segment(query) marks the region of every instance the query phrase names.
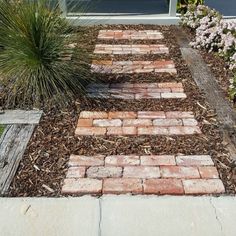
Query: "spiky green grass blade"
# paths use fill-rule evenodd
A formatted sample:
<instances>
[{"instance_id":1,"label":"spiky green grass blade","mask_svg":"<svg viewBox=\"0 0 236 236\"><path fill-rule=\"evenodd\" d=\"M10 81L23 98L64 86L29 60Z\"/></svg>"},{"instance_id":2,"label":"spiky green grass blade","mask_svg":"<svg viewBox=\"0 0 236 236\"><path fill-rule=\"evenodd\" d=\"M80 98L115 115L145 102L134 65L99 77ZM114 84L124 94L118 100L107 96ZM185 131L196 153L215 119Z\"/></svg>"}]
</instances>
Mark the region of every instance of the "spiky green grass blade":
<instances>
[{"instance_id":1,"label":"spiky green grass blade","mask_svg":"<svg viewBox=\"0 0 236 236\"><path fill-rule=\"evenodd\" d=\"M70 101L74 96L83 92L83 83L88 78L89 72L88 60L84 59L89 57L79 50L74 50L67 48L70 41L70 37L63 37L67 34L71 32L71 28L65 19L61 18L58 7L50 9L44 1L31 2L26 1L19 3L14 2L0 1L0 44L2 48L0 52L0 75L7 91L6 100L8 104L32 104L38 106L46 105L50 102L63 105ZM70 54L73 54L73 60L66 60Z\"/></svg>"}]
</instances>

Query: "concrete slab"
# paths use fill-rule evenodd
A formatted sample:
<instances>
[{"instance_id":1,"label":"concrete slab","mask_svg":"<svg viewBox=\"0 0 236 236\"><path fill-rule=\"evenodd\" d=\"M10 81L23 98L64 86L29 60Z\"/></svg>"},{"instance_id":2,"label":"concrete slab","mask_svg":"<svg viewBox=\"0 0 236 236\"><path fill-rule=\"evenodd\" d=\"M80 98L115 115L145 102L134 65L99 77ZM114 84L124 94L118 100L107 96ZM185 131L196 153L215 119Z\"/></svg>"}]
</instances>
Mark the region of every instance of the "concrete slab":
<instances>
[{"instance_id":1,"label":"concrete slab","mask_svg":"<svg viewBox=\"0 0 236 236\"><path fill-rule=\"evenodd\" d=\"M110 196L104 196L99 199L94 197L68 198L0 198L0 235L15 236L68 236L72 236L76 235L83 236L160 236L228 236L236 236L236 227L235 223L236 215L236 197L192 197L164 196L160 197L152 196Z\"/></svg>"},{"instance_id":2,"label":"concrete slab","mask_svg":"<svg viewBox=\"0 0 236 236\"><path fill-rule=\"evenodd\" d=\"M93 236L97 235L99 222L99 202L97 199L89 197L83 197L81 198L58 198L60 199L52 198L24 198L20 199L6 198L0 198L0 235L5 236L79 236Z\"/></svg>"}]
</instances>

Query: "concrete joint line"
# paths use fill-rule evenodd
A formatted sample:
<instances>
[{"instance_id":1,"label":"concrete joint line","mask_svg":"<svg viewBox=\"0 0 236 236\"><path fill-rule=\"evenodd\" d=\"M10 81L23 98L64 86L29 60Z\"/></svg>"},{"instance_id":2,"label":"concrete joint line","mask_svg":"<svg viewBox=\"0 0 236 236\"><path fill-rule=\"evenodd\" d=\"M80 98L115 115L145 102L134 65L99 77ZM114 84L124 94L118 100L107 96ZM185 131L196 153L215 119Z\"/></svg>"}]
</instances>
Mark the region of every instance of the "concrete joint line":
<instances>
[{"instance_id":1,"label":"concrete joint line","mask_svg":"<svg viewBox=\"0 0 236 236\"><path fill-rule=\"evenodd\" d=\"M102 222L102 198L100 198L98 199L99 203L99 217L98 232L98 236L102 236L102 230L101 226Z\"/></svg>"},{"instance_id":2,"label":"concrete joint line","mask_svg":"<svg viewBox=\"0 0 236 236\"><path fill-rule=\"evenodd\" d=\"M209 199L209 203L210 203L214 211L215 215L215 217L217 221L219 224L222 234L223 235L225 235L223 228L223 227L222 223L218 215L217 214L217 209L214 204L212 200L213 200L211 196Z\"/></svg>"}]
</instances>

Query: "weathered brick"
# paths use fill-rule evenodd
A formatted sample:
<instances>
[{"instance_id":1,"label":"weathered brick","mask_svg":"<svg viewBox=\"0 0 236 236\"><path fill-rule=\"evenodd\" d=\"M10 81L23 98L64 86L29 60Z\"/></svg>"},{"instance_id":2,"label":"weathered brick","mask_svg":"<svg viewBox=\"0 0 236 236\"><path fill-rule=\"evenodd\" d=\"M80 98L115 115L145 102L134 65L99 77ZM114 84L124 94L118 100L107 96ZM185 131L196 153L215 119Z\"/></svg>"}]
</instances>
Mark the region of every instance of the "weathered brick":
<instances>
[{"instance_id":1,"label":"weathered brick","mask_svg":"<svg viewBox=\"0 0 236 236\"><path fill-rule=\"evenodd\" d=\"M194 114L191 112L184 112L178 111L174 111L172 112L166 112L166 117L169 118L194 118Z\"/></svg>"},{"instance_id":2,"label":"weathered brick","mask_svg":"<svg viewBox=\"0 0 236 236\"><path fill-rule=\"evenodd\" d=\"M123 126L132 127L139 127L148 126L152 126L152 120L148 119L124 119L123 122Z\"/></svg>"},{"instance_id":3,"label":"weathered brick","mask_svg":"<svg viewBox=\"0 0 236 236\"><path fill-rule=\"evenodd\" d=\"M159 167L140 166L132 166L128 167L124 167L124 171L123 174L124 178L160 178L160 172Z\"/></svg>"},{"instance_id":4,"label":"weathered brick","mask_svg":"<svg viewBox=\"0 0 236 236\"><path fill-rule=\"evenodd\" d=\"M76 136L80 136L80 135L82 136L86 135L84 136L100 135L105 135L106 133L106 128L100 127L79 127L77 128L76 129L75 134Z\"/></svg>"},{"instance_id":5,"label":"weathered brick","mask_svg":"<svg viewBox=\"0 0 236 236\"><path fill-rule=\"evenodd\" d=\"M82 166L99 166L104 165L104 160L105 156L103 155L88 156L80 155L71 155L69 161L68 165L69 167Z\"/></svg>"},{"instance_id":6,"label":"weathered brick","mask_svg":"<svg viewBox=\"0 0 236 236\"><path fill-rule=\"evenodd\" d=\"M173 179L147 179L149 180L144 180L144 193L149 194L170 194L177 195L184 194L184 191L183 186L181 180Z\"/></svg>"},{"instance_id":7,"label":"weathered brick","mask_svg":"<svg viewBox=\"0 0 236 236\"><path fill-rule=\"evenodd\" d=\"M170 98L177 99L183 99L187 98L186 94L184 93L176 93L172 92L170 93L164 92L166 93L161 93L161 98L165 98L166 99Z\"/></svg>"},{"instance_id":8,"label":"weathered brick","mask_svg":"<svg viewBox=\"0 0 236 236\"><path fill-rule=\"evenodd\" d=\"M150 155L146 156L142 156L140 157L141 161L141 165L150 166L158 166L165 165L163 166L170 165L176 165L175 158L174 156L170 155Z\"/></svg>"},{"instance_id":9,"label":"weathered brick","mask_svg":"<svg viewBox=\"0 0 236 236\"><path fill-rule=\"evenodd\" d=\"M209 194L224 193L225 191L224 185L220 179L196 179L194 180L183 180L184 189L186 194Z\"/></svg>"},{"instance_id":10,"label":"weathered brick","mask_svg":"<svg viewBox=\"0 0 236 236\"><path fill-rule=\"evenodd\" d=\"M188 135L201 134L201 131L199 127L197 126L182 126L184 127L178 126L174 126L172 127L168 127L169 134L172 135Z\"/></svg>"},{"instance_id":11,"label":"weathered brick","mask_svg":"<svg viewBox=\"0 0 236 236\"><path fill-rule=\"evenodd\" d=\"M188 156L177 156L176 159L177 165L186 166L209 166L209 165L213 166L214 164L210 156L208 155L190 155Z\"/></svg>"},{"instance_id":12,"label":"weathered brick","mask_svg":"<svg viewBox=\"0 0 236 236\"><path fill-rule=\"evenodd\" d=\"M138 118L142 119L146 118L150 119L165 118L166 116L165 117L165 112L161 111L139 111L138 114Z\"/></svg>"},{"instance_id":13,"label":"weathered brick","mask_svg":"<svg viewBox=\"0 0 236 236\"><path fill-rule=\"evenodd\" d=\"M140 157L135 155L114 155L110 156L107 156L105 159L105 165L110 166L128 166L139 165L140 163Z\"/></svg>"},{"instance_id":14,"label":"weathered brick","mask_svg":"<svg viewBox=\"0 0 236 236\"><path fill-rule=\"evenodd\" d=\"M87 169L86 173L89 178L104 178L117 177L121 177L122 172L122 168L120 167L108 167L101 166L97 167L91 167Z\"/></svg>"},{"instance_id":15,"label":"weathered brick","mask_svg":"<svg viewBox=\"0 0 236 236\"><path fill-rule=\"evenodd\" d=\"M67 178L83 178L85 175L85 167L70 167L68 170L66 177Z\"/></svg>"},{"instance_id":16,"label":"weathered brick","mask_svg":"<svg viewBox=\"0 0 236 236\"><path fill-rule=\"evenodd\" d=\"M183 124L186 126L196 126L198 124L197 120L196 120L192 118L186 118L184 119L183 120Z\"/></svg>"},{"instance_id":17,"label":"weathered brick","mask_svg":"<svg viewBox=\"0 0 236 236\"><path fill-rule=\"evenodd\" d=\"M108 116L110 119L115 119L113 118L118 119L133 119L137 118L137 113L135 112L110 112L109 111Z\"/></svg>"},{"instance_id":18,"label":"weathered brick","mask_svg":"<svg viewBox=\"0 0 236 236\"><path fill-rule=\"evenodd\" d=\"M92 119L79 119L77 125L77 127L92 127L93 121Z\"/></svg>"},{"instance_id":19,"label":"weathered brick","mask_svg":"<svg viewBox=\"0 0 236 236\"><path fill-rule=\"evenodd\" d=\"M201 166L200 168L199 166L199 171L202 179L215 179L219 178L219 174L216 168L217 167L209 166Z\"/></svg>"},{"instance_id":20,"label":"weathered brick","mask_svg":"<svg viewBox=\"0 0 236 236\"><path fill-rule=\"evenodd\" d=\"M111 127L107 128L107 135L137 135L137 128L135 127Z\"/></svg>"},{"instance_id":21,"label":"weathered brick","mask_svg":"<svg viewBox=\"0 0 236 236\"><path fill-rule=\"evenodd\" d=\"M80 118L87 119L104 119L108 118L108 114L107 112L103 112L89 111L82 111L80 114L79 118L82 119Z\"/></svg>"},{"instance_id":22,"label":"weathered brick","mask_svg":"<svg viewBox=\"0 0 236 236\"><path fill-rule=\"evenodd\" d=\"M182 88L183 87L182 83L174 82L166 82L162 83L158 83L158 87L161 88Z\"/></svg>"},{"instance_id":23,"label":"weathered brick","mask_svg":"<svg viewBox=\"0 0 236 236\"><path fill-rule=\"evenodd\" d=\"M158 127L154 126L156 127L138 127L137 129L138 135L169 135L169 133L168 128L162 127Z\"/></svg>"},{"instance_id":24,"label":"weathered brick","mask_svg":"<svg viewBox=\"0 0 236 236\"><path fill-rule=\"evenodd\" d=\"M93 121L93 125L95 126L102 127L118 127L122 125L122 121L119 119L96 119Z\"/></svg>"},{"instance_id":25,"label":"weathered brick","mask_svg":"<svg viewBox=\"0 0 236 236\"><path fill-rule=\"evenodd\" d=\"M182 126L183 124L181 119L154 119L153 121L153 125L156 126Z\"/></svg>"},{"instance_id":26,"label":"weathered brick","mask_svg":"<svg viewBox=\"0 0 236 236\"><path fill-rule=\"evenodd\" d=\"M121 194L130 193L137 194L142 193L142 181L141 179L121 178L110 178L108 179L104 179L103 189L103 193L106 194Z\"/></svg>"},{"instance_id":27,"label":"weathered brick","mask_svg":"<svg viewBox=\"0 0 236 236\"><path fill-rule=\"evenodd\" d=\"M102 189L102 180L92 179L86 178L82 178L76 179L70 178L72 179L65 179L62 188L62 193L65 194L97 194L101 193Z\"/></svg>"},{"instance_id":28,"label":"weathered brick","mask_svg":"<svg viewBox=\"0 0 236 236\"><path fill-rule=\"evenodd\" d=\"M164 178L186 178L190 179L195 178L200 178L200 175L198 169L194 167L175 166L174 166L161 166L160 168L161 172L161 176Z\"/></svg>"},{"instance_id":29,"label":"weathered brick","mask_svg":"<svg viewBox=\"0 0 236 236\"><path fill-rule=\"evenodd\" d=\"M135 99L160 99L161 95L160 93L154 93L149 92L145 93L136 93L135 95Z\"/></svg>"}]
</instances>

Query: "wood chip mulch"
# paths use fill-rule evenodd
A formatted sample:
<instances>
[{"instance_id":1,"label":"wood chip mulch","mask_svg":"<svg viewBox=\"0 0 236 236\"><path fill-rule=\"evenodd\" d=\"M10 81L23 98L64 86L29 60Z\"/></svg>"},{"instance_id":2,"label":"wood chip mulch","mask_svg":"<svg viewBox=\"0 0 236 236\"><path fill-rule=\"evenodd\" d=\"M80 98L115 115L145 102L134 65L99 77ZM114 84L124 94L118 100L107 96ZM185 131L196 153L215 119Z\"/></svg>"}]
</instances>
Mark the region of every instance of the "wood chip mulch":
<instances>
[{"instance_id":1,"label":"wood chip mulch","mask_svg":"<svg viewBox=\"0 0 236 236\"><path fill-rule=\"evenodd\" d=\"M88 155L103 154L107 155L126 154L175 154L179 153L186 154L208 154L212 156L214 162L217 167L226 189L226 194L235 194L236 190L236 172L234 164L231 161L221 134L215 113L209 106L204 96L195 84L185 63L182 59L180 50L174 33L176 29L175 26L157 26L145 25L133 26L117 25L115 26L102 26L84 27L79 30L83 37L77 37L78 44L92 54L96 42L98 42L97 37L99 29L135 29L139 30L146 29L155 29L163 32L165 39L161 41L166 44L170 50L170 58L175 62L178 72L177 76L148 74L126 75L95 75L101 80L108 82L134 81L153 82L181 81L187 94L188 98L183 100L172 99L158 100L126 101L110 99L109 101L102 100L85 100L78 98L72 106L62 111L54 109L46 111L30 142L16 175L10 188L9 196L50 196L57 197L61 196L61 186L67 170L67 164L70 154ZM173 136L169 137L161 136L115 137L83 137L75 138L74 135L76 124L80 110L119 111L135 111L142 110L149 111L153 110L172 111L177 110L194 112L197 120L200 122L203 135L183 136ZM144 44L148 42L141 41L125 41L121 43L132 44L130 43ZM142 55L134 58L150 59L150 57ZM122 56L122 60L128 60L129 56ZM163 57L155 55L155 60ZM106 43L118 43L113 41L106 41ZM114 56L115 59L119 59L119 56Z\"/></svg>"}]
</instances>

